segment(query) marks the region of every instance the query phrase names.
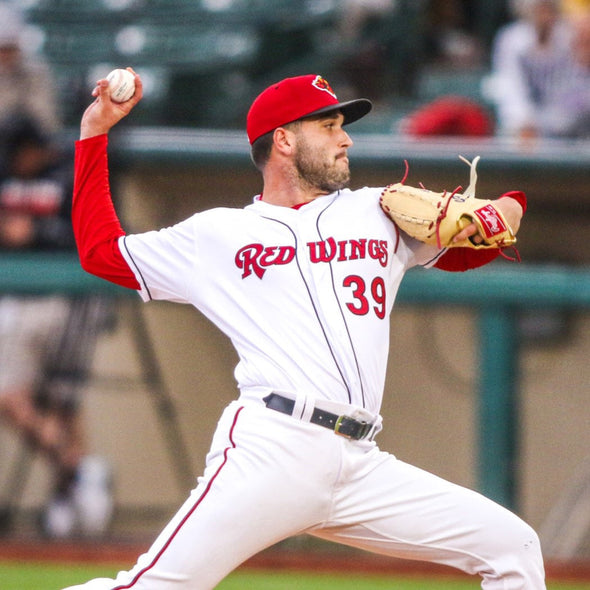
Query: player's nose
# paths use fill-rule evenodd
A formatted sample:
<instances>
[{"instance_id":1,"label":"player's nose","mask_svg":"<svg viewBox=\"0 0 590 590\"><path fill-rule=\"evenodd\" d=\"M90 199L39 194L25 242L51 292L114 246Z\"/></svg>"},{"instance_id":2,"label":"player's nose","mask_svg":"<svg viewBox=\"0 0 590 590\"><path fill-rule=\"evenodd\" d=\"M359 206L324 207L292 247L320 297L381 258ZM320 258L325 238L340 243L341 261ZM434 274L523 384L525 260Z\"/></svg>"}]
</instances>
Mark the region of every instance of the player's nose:
<instances>
[{"instance_id":1,"label":"player's nose","mask_svg":"<svg viewBox=\"0 0 590 590\"><path fill-rule=\"evenodd\" d=\"M342 136L341 143L342 146L348 148L352 146L353 142L351 138L348 134L344 129L341 129Z\"/></svg>"}]
</instances>

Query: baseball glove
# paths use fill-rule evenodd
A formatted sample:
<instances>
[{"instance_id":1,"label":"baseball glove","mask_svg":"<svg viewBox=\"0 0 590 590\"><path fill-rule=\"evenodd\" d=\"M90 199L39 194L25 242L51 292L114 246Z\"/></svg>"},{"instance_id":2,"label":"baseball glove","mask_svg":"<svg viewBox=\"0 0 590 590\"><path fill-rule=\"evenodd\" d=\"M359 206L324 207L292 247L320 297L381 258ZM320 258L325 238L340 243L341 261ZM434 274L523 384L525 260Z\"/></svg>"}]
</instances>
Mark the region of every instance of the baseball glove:
<instances>
[{"instance_id":1,"label":"baseball glove","mask_svg":"<svg viewBox=\"0 0 590 590\"><path fill-rule=\"evenodd\" d=\"M492 201L475 198L475 187L477 179L476 168L479 156L470 162L461 156L459 157L470 166L470 183L466 191L461 194L461 186L450 193L444 191L439 193L428 190L423 187L417 188L403 184L408 171L401 182L386 187L381 196L381 207L400 228L413 238L440 248L460 247L481 248L503 248L512 246L517 242L512 230L503 215L494 205ZM471 223L475 223L482 242L467 239L457 242L452 241L454 236Z\"/></svg>"}]
</instances>

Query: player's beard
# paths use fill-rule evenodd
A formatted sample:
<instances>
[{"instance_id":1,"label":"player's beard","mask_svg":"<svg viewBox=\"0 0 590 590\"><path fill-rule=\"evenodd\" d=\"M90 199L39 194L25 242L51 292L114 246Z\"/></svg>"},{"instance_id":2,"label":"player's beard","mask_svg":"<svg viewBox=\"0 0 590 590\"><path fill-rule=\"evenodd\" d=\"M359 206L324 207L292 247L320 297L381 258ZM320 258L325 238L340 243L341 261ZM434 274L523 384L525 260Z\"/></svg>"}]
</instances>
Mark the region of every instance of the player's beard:
<instances>
[{"instance_id":1,"label":"player's beard","mask_svg":"<svg viewBox=\"0 0 590 590\"><path fill-rule=\"evenodd\" d=\"M328 157L325 150L312 147L301 134L298 138L297 149L294 160L295 167L301 180L310 186L328 193L334 192L348 186L350 179L350 171L346 160L346 164L341 158Z\"/></svg>"}]
</instances>

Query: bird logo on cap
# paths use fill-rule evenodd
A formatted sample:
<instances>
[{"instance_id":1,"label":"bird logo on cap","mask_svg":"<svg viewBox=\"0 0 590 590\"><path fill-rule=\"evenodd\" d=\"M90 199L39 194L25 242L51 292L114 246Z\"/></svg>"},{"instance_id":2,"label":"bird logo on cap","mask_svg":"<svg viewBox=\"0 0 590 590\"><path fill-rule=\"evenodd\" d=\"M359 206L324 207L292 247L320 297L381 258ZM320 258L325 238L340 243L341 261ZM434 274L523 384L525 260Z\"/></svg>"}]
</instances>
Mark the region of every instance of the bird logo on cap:
<instances>
[{"instance_id":1,"label":"bird logo on cap","mask_svg":"<svg viewBox=\"0 0 590 590\"><path fill-rule=\"evenodd\" d=\"M335 99L337 99L335 92L332 89L330 85L326 79L319 75L318 74L312 83L312 85L320 90L324 91L328 93Z\"/></svg>"}]
</instances>

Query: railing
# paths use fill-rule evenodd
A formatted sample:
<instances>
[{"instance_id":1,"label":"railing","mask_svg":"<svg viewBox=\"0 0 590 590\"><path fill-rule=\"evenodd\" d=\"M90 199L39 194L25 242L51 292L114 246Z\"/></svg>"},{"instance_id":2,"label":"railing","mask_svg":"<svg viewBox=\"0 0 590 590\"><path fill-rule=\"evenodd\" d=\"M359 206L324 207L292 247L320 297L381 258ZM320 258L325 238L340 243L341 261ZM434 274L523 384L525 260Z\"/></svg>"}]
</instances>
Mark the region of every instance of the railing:
<instances>
[{"instance_id":1,"label":"railing","mask_svg":"<svg viewBox=\"0 0 590 590\"><path fill-rule=\"evenodd\" d=\"M590 308L590 268L576 269L556 266L512 265L499 268L497 264L490 267L456 275L439 271L413 271L407 274L401 286L398 301L415 305L459 305L475 309L478 317L478 421L476 429L478 433L478 487L482 493L508 507L516 509L518 501L517 472L519 449L519 358L520 338L517 319L519 311L535 308Z\"/></svg>"}]
</instances>

